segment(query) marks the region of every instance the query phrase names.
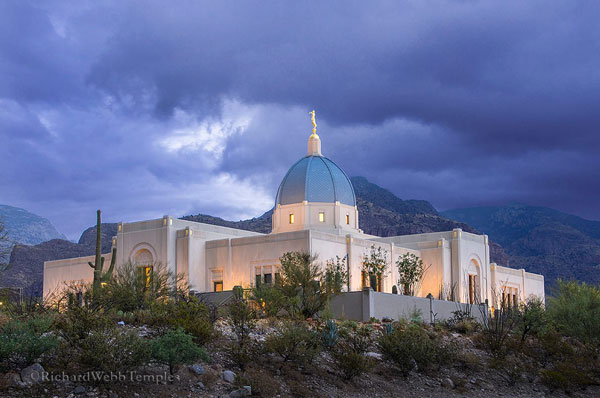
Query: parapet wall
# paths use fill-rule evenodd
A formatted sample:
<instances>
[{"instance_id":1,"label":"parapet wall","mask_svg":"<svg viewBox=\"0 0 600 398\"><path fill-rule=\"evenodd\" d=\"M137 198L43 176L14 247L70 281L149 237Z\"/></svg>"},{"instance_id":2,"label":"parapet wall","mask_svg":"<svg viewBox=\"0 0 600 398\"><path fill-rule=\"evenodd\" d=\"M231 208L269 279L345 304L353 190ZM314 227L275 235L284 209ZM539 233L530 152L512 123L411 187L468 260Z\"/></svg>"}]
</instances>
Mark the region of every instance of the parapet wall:
<instances>
[{"instance_id":1,"label":"parapet wall","mask_svg":"<svg viewBox=\"0 0 600 398\"><path fill-rule=\"evenodd\" d=\"M486 304L468 304L441 300L387 293L376 292L366 287L363 291L343 293L335 297L331 301L330 308L336 318L341 318L362 321L368 321L372 318L380 319L385 318L396 320L403 318L408 319L417 311L420 315L423 321L431 323L448 319L453 317L453 312L459 311L468 312L478 321L482 321L487 314L488 310Z\"/></svg>"}]
</instances>

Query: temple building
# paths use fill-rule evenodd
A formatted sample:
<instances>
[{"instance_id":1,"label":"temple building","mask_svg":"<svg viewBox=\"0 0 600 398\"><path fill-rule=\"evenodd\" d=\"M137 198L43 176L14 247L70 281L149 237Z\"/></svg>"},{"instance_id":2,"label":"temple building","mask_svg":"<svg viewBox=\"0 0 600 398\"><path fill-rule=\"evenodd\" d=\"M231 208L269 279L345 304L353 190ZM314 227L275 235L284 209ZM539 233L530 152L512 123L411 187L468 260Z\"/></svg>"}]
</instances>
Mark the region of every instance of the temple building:
<instances>
[{"instance_id":1,"label":"temple building","mask_svg":"<svg viewBox=\"0 0 600 398\"><path fill-rule=\"evenodd\" d=\"M451 231L388 237L381 237L365 234L360 227L355 193L350 180L341 168L322 154L321 139L317 134L313 116L313 134L308 138L308 153L294 163L285 175L276 193L271 234L265 234L183 220L168 215L158 219L124 223L119 223L117 236L113 237L112 243L116 251L116 267L130 262L146 271L158 264L165 265L171 272L184 275L193 291L208 292L230 290L235 286L249 287L257 282L272 283L279 272L279 259L284 253L292 251L305 251L317 256L321 263L337 257L345 259L350 277L346 291L359 291L368 286L377 291L389 293L403 291L397 286L399 277L395 262L404 253L414 253L429 267L415 295L423 297L430 295L439 298L451 291L453 300L465 303L489 300L490 305L496 305L500 294L503 301L514 304L534 295L544 299L544 276L490 263L490 250L487 236L474 234L457 229ZM93 256L45 262L44 268L43 290L46 297L70 284L93 281L93 271L88 264ZM372 281L362 272L362 261L372 248L383 248L388 260L387 270L379 280ZM111 253L104 255L108 265Z\"/></svg>"}]
</instances>

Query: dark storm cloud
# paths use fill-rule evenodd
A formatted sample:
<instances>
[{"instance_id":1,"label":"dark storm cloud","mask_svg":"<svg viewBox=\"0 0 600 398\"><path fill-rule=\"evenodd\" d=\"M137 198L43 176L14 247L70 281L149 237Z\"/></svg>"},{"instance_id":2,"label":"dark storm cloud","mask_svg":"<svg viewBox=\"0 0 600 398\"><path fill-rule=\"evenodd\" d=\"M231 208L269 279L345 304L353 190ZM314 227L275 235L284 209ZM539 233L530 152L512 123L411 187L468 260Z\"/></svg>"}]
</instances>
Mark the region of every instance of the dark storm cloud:
<instances>
[{"instance_id":1,"label":"dark storm cloud","mask_svg":"<svg viewBox=\"0 0 600 398\"><path fill-rule=\"evenodd\" d=\"M92 221L83 217L100 206L117 219L126 220L200 211L231 218L256 215L270 206L279 180L293 161L303 155L310 127L307 112L315 108L324 151L351 175L363 175L405 198L428 199L441 208L519 201L550 206L599 219L598 194L600 104L600 30L597 26L598 2L370 2L196 2L43 3L16 1L0 4L0 172L3 187L0 200L47 215L70 237Z\"/></svg>"}]
</instances>

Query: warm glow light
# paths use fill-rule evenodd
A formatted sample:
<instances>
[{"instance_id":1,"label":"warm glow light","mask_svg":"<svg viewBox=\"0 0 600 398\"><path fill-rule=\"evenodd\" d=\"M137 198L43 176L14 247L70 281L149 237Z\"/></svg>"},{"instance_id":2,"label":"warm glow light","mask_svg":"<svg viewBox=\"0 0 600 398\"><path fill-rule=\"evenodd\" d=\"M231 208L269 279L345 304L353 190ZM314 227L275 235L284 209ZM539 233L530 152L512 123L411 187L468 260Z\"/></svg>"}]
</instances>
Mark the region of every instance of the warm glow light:
<instances>
[{"instance_id":1,"label":"warm glow light","mask_svg":"<svg viewBox=\"0 0 600 398\"><path fill-rule=\"evenodd\" d=\"M319 215L319 222L325 222L325 214L324 212L320 212Z\"/></svg>"},{"instance_id":2,"label":"warm glow light","mask_svg":"<svg viewBox=\"0 0 600 398\"><path fill-rule=\"evenodd\" d=\"M290 224L294 224L294 214L290 214L289 217L289 222Z\"/></svg>"},{"instance_id":3,"label":"warm glow light","mask_svg":"<svg viewBox=\"0 0 600 398\"><path fill-rule=\"evenodd\" d=\"M350 216L348 215L346 215L346 224L349 225L350 223Z\"/></svg>"},{"instance_id":4,"label":"warm glow light","mask_svg":"<svg viewBox=\"0 0 600 398\"><path fill-rule=\"evenodd\" d=\"M106 282L101 282L101 287L104 287L108 284Z\"/></svg>"}]
</instances>

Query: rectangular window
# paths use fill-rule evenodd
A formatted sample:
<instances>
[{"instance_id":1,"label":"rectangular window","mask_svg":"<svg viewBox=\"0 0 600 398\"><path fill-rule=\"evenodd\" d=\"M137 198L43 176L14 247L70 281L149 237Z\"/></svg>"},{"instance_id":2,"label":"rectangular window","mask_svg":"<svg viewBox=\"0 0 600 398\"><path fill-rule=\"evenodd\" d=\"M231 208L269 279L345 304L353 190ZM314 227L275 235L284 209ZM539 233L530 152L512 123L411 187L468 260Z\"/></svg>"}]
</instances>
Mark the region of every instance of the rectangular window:
<instances>
[{"instance_id":1,"label":"rectangular window","mask_svg":"<svg viewBox=\"0 0 600 398\"><path fill-rule=\"evenodd\" d=\"M278 284L280 281L280 274L281 273L277 272L275 274L275 284Z\"/></svg>"},{"instance_id":2,"label":"rectangular window","mask_svg":"<svg viewBox=\"0 0 600 398\"><path fill-rule=\"evenodd\" d=\"M295 214L291 213L289 215L289 222L290 224L294 224L294 215Z\"/></svg>"},{"instance_id":3,"label":"rectangular window","mask_svg":"<svg viewBox=\"0 0 600 398\"><path fill-rule=\"evenodd\" d=\"M264 283L267 284L271 284L272 282L272 275L271 273L268 273L264 274Z\"/></svg>"},{"instance_id":4,"label":"rectangular window","mask_svg":"<svg viewBox=\"0 0 600 398\"><path fill-rule=\"evenodd\" d=\"M260 285L262 281L261 279L261 275L259 274L258 273L255 277L255 286L259 286Z\"/></svg>"},{"instance_id":5,"label":"rectangular window","mask_svg":"<svg viewBox=\"0 0 600 398\"><path fill-rule=\"evenodd\" d=\"M223 271L221 270L211 270L211 279L213 283L213 291L215 292L219 291L223 291L224 286L223 279ZM221 289L219 290L216 289Z\"/></svg>"},{"instance_id":6,"label":"rectangular window","mask_svg":"<svg viewBox=\"0 0 600 398\"><path fill-rule=\"evenodd\" d=\"M140 281L144 281L141 283L144 283L144 288L146 288L150 287L152 274L152 266L142 266L144 267L139 267L137 268L138 276Z\"/></svg>"},{"instance_id":7,"label":"rectangular window","mask_svg":"<svg viewBox=\"0 0 600 398\"><path fill-rule=\"evenodd\" d=\"M349 225L350 223L350 217L347 213L346 218L346 224Z\"/></svg>"},{"instance_id":8,"label":"rectangular window","mask_svg":"<svg viewBox=\"0 0 600 398\"><path fill-rule=\"evenodd\" d=\"M325 213L323 212L319 212L319 222L323 223L324 221L325 223Z\"/></svg>"}]
</instances>

